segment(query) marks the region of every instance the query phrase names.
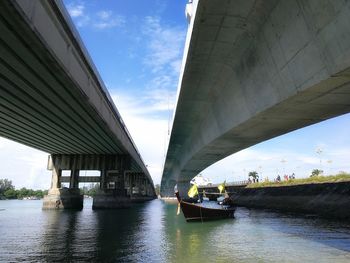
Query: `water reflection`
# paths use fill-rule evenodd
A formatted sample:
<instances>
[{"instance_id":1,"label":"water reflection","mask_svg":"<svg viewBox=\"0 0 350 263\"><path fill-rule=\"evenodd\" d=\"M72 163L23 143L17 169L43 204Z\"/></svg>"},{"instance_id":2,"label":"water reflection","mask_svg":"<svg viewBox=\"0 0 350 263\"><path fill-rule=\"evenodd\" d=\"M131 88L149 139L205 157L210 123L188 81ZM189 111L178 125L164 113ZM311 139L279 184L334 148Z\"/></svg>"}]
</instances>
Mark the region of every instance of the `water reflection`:
<instances>
[{"instance_id":1,"label":"water reflection","mask_svg":"<svg viewBox=\"0 0 350 263\"><path fill-rule=\"evenodd\" d=\"M167 262L278 262L282 259L287 262L327 262L331 261L340 262L350 262L350 253L342 251L345 247L350 248L350 230L339 226L338 222L333 222L334 226L328 234L318 220L310 225L308 219L296 216L256 210L252 210L241 208L237 209L235 219L231 219L201 223L187 223L182 215L176 217L176 204L166 206L166 220L163 234L171 244L171 249L167 254ZM328 229L331 226L324 221Z\"/></svg>"},{"instance_id":2,"label":"water reflection","mask_svg":"<svg viewBox=\"0 0 350 263\"><path fill-rule=\"evenodd\" d=\"M135 246L134 237L138 230L140 222L143 220L139 217L140 213L139 209L127 209L123 210L106 210L94 211L94 217L97 223L95 231L96 235L96 247L97 257L103 261L106 261L114 259L126 260L130 252L130 247L136 250Z\"/></svg>"},{"instance_id":3,"label":"water reflection","mask_svg":"<svg viewBox=\"0 0 350 263\"><path fill-rule=\"evenodd\" d=\"M21 261L32 262L281 262L350 262L350 223L304 218L293 215L281 214L269 211L250 210L242 208L237 209L234 219L207 222L187 223L182 215L176 216L177 204L169 204L159 200L155 200L126 210L109 210L93 211L87 202L82 211L41 211L41 202L31 201L3 201L0 216L0 262L17 262Z\"/></svg>"},{"instance_id":4,"label":"water reflection","mask_svg":"<svg viewBox=\"0 0 350 263\"><path fill-rule=\"evenodd\" d=\"M249 214L248 218L253 218L255 224L259 223L276 231L280 232L284 234L310 240L314 242L318 242L325 245L335 247L333 248L350 252L350 221L335 221L313 217L309 217L304 215L289 213L284 213L268 210L252 210Z\"/></svg>"},{"instance_id":5,"label":"water reflection","mask_svg":"<svg viewBox=\"0 0 350 263\"><path fill-rule=\"evenodd\" d=\"M44 230L43 236L41 240L41 246L42 250L41 253L46 261L66 261L74 258L74 247L77 242L76 237L77 218L78 218L80 212L76 211L44 211L46 220L46 223L42 226Z\"/></svg>"},{"instance_id":6,"label":"water reflection","mask_svg":"<svg viewBox=\"0 0 350 263\"><path fill-rule=\"evenodd\" d=\"M44 211L46 218L46 222L43 226L45 230L42 240L42 249L41 253L44 257L46 261L84 261L107 262L164 262L164 255L162 247L162 238L161 234L163 225L162 203L158 202L147 202L149 203L135 205L132 209L109 210L57 211Z\"/></svg>"},{"instance_id":7,"label":"water reflection","mask_svg":"<svg viewBox=\"0 0 350 263\"><path fill-rule=\"evenodd\" d=\"M230 262L235 259L230 250L223 251L223 253L217 253L217 249L223 248L227 247L227 238L224 227L228 225L233 226L235 223L235 219L228 219L216 221L187 223L185 220L183 215L176 216L177 204L167 204L165 211L167 220L165 222L164 232L163 234L171 244L171 249L167 255L167 262Z\"/></svg>"}]
</instances>

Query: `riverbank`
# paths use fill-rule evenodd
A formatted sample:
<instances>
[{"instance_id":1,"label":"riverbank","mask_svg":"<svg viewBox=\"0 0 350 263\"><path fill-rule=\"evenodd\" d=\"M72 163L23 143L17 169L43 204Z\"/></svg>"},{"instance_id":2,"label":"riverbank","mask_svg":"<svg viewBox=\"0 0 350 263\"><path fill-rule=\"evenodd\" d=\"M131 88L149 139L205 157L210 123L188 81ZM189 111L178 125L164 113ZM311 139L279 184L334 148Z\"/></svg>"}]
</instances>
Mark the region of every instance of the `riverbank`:
<instances>
[{"instance_id":1,"label":"riverbank","mask_svg":"<svg viewBox=\"0 0 350 263\"><path fill-rule=\"evenodd\" d=\"M231 197L236 205L251 208L255 208L274 209L289 212L296 212L328 218L341 219L345 219L349 220L350 216L350 184L349 180L344 182L316 183L289 185L279 185L255 187L236 188Z\"/></svg>"},{"instance_id":2,"label":"riverbank","mask_svg":"<svg viewBox=\"0 0 350 263\"><path fill-rule=\"evenodd\" d=\"M247 185L247 188L268 187L268 186L275 187L293 185L309 184L328 183L349 182L350 182L350 174L344 172L336 175L329 175L325 176L321 175L305 178L296 179L292 179L280 181L268 181L264 182L252 183Z\"/></svg>"}]
</instances>

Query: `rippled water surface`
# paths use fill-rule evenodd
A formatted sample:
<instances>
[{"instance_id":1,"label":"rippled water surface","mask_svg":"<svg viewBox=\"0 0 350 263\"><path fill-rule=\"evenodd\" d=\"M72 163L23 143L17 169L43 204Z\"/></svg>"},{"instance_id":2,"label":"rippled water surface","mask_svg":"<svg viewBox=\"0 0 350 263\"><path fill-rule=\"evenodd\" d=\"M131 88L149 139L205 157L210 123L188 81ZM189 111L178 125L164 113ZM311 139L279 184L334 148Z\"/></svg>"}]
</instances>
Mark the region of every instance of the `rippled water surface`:
<instances>
[{"instance_id":1,"label":"rippled water surface","mask_svg":"<svg viewBox=\"0 0 350 263\"><path fill-rule=\"evenodd\" d=\"M182 215L176 216L177 205L158 200L138 205L132 209L116 210L92 211L90 199L84 201L84 209L80 211L41 211L42 201L0 201L0 262L16 262L20 261L35 262L350 262L350 223L344 223L256 210L250 210L242 208L237 209L234 219L201 223L186 223Z\"/></svg>"}]
</instances>

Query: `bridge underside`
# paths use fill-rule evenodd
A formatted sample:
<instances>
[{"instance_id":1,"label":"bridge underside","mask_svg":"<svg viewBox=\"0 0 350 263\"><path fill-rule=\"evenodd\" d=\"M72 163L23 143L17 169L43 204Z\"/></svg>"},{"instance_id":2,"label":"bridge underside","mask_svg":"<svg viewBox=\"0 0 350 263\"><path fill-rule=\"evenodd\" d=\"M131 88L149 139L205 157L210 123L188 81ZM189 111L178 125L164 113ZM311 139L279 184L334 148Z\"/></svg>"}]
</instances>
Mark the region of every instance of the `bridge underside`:
<instances>
[{"instance_id":1,"label":"bridge underside","mask_svg":"<svg viewBox=\"0 0 350 263\"><path fill-rule=\"evenodd\" d=\"M105 122L99 115L98 109L91 107L90 98L79 89L77 84L67 73L60 63L33 31L33 30L7 1L2 1L0 11L0 52L0 135L49 153L68 153L72 154L79 153L121 153L125 151L110 130ZM72 68L78 63L82 63L78 54L74 54L70 57L67 53L67 59L71 59L70 63ZM69 53L70 47L65 44L62 51ZM86 82L87 86L93 84Z\"/></svg>"},{"instance_id":2,"label":"bridge underside","mask_svg":"<svg viewBox=\"0 0 350 263\"><path fill-rule=\"evenodd\" d=\"M260 142L350 111L350 3L342 1L308 1L304 0L284 1L264 1L260 0L240 1L226 1L202 0L194 1L193 12L188 32L191 36L186 44L184 69L180 81L180 90L161 186L161 195L173 195L173 188L176 183L182 192L186 193L190 179L207 167L224 157Z\"/></svg>"},{"instance_id":3,"label":"bridge underside","mask_svg":"<svg viewBox=\"0 0 350 263\"><path fill-rule=\"evenodd\" d=\"M30 1L12 0L14 1L0 1L0 136L7 138L48 153L53 154L125 155L129 157L129 170L134 173L142 173L145 179L153 185L152 179L113 102L90 58L61 1Z\"/></svg>"}]
</instances>

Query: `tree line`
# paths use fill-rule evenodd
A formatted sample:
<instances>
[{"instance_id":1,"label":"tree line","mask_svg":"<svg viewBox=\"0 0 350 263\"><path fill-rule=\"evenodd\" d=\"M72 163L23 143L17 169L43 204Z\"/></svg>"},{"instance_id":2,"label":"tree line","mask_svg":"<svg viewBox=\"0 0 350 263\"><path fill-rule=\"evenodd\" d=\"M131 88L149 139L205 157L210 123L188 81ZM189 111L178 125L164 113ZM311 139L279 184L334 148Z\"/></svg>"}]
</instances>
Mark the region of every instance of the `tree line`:
<instances>
[{"instance_id":1,"label":"tree line","mask_svg":"<svg viewBox=\"0 0 350 263\"><path fill-rule=\"evenodd\" d=\"M28 197L43 198L44 195L47 195L48 190L38 190L28 189L24 187L20 189L16 190L11 180L5 179L0 179L0 199L22 199Z\"/></svg>"},{"instance_id":2,"label":"tree line","mask_svg":"<svg viewBox=\"0 0 350 263\"><path fill-rule=\"evenodd\" d=\"M99 191L100 187L98 183L94 184L93 183L91 184L87 185L89 186L84 186L80 189L80 193L84 195L91 196L95 196L98 191Z\"/></svg>"}]
</instances>

